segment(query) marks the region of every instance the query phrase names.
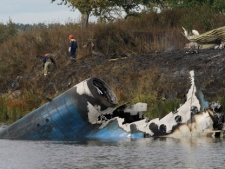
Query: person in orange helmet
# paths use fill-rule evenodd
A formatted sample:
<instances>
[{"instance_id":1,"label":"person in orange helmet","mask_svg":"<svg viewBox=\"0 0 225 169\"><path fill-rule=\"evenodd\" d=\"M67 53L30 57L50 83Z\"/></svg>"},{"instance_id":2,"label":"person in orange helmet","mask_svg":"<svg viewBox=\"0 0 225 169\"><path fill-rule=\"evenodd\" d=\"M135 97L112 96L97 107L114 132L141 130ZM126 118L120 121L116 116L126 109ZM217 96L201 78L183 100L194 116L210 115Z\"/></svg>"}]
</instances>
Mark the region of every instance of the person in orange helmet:
<instances>
[{"instance_id":1,"label":"person in orange helmet","mask_svg":"<svg viewBox=\"0 0 225 169\"><path fill-rule=\"evenodd\" d=\"M71 62L76 62L76 51L78 47L78 46L77 42L72 34L70 35L69 36L70 44L69 49L69 53Z\"/></svg>"}]
</instances>

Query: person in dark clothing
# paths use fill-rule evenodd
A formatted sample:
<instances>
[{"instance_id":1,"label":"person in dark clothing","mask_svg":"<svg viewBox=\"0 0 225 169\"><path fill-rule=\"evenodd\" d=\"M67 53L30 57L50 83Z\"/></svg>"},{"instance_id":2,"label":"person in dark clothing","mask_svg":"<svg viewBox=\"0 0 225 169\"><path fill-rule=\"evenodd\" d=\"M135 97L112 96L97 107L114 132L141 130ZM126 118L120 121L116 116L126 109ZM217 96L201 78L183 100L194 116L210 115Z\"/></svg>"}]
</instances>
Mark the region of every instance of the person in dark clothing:
<instances>
[{"instance_id":1,"label":"person in dark clothing","mask_svg":"<svg viewBox=\"0 0 225 169\"><path fill-rule=\"evenodd\" d=\"M77 41L75 39L73 35L69 35L70 44L69 49L70 58L71 62L75 62L76 60L76 51L78 47Z\"/></svg>"},{"instance_id":2,"label":"person in dark clothing","mask_svg":"<svg viewBox=\"0 0 225 169\"><path fill-rule=\"evenodd\" d=\"M42 65L44 69L44 76L46 76L53 70L53 66L55 66L56 69L56 64L54 59L47 53L46 55L45 53L45 56L42 61Z\"/></svg>"}]
</instances>

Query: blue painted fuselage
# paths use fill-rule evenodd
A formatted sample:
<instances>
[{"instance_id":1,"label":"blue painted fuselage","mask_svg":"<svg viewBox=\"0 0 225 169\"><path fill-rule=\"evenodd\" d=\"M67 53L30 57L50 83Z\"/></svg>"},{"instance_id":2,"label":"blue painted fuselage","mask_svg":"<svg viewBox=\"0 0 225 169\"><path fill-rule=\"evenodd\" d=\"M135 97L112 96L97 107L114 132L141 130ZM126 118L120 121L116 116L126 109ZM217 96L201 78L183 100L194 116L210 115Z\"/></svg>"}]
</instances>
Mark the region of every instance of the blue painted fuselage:
<instances>
[{"instance_id":1,"label":"blue painted fuselage","mask_svg":"<svg viewBox=\"0 0 225 169\"><path fill-rule=\"evenodd\" d=\"M11 139L20 139L37 140L41 139L54 140L70 139L91 138L98 138L102 139L119 138L143 137L143 133L134 133L132 134L119 127L117 121L113 120L109 123L104 128L100 129L100 124L91 124L89 120L88 113L93 110L88 109L88 104L90 104L94 107L100 107L100 111L106 111L108 107L112 106L113 107L117 104L117 100L115 98L115 102L108 104L108 99L103 96L99 95L99 93L95 93L96 89L96 85L93 86L93 82L93 78L83 82L79 85L73 87L64 93L60 95L51 101L45 104L40 107L9 126L3 130L0 134L0 138ZM98 89L103 90L110 90L105 84L97 79L98 81L97 85ZM90 82L88 87L88 81L92 81ZM79 87L85 85L87 87ZM100 81L102 86L99 86ZM108 93L113 92L107 91ZM104 87L104 89L100 89Z\"/></svg>"}]
</instances>

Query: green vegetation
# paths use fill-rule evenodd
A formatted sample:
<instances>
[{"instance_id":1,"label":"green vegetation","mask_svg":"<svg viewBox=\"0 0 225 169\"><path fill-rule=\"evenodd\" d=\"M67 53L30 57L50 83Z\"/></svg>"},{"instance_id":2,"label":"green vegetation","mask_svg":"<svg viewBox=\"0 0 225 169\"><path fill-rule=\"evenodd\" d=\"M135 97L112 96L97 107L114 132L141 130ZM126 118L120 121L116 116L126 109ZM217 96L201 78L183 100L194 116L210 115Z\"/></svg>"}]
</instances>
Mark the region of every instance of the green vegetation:
<instances>
[{"instance_id":1,"label":"green vegetation","mask_svg":"<svg viewBox=\"0 0 225 169\"><path fill-rule=\"evenodd\" d=\"M58 2L58 5L66 5L73 10L78 9L82 15L81 19L81 23L82 27L87 27L90 15L93 15L97 17L99 21L107 21L105 20L111 21L115 19L124 12L126 16L124 17L126 18L129 16L133 16L135 10L136 12L141 10L140 6L147 7L151 6L153 3L155 6L155 3L160 4L162 3L161 0L57 0L51 0L51 2Z\"/></svg>"},{"instance_id":2,"label":"green vegetation","mask_svg":"<svg viewBox=\"0 0 225 169\"><path fill-rule=\"evenodd\" d=\"M154 11L155 7L161 10L169 9L182 8L190 8L188 9L194 8L195 10L201 8L201 9L208 8L212 10L217 13L224 13L225 9L225 0L51 0L51 2L58 2L58 5L66 5L73 10L78 9L82 15L81 18L81 27L88 27L89 18L90 14L96 16L100 22L111 21L115 20L119 17L124 17L121 15L125 15L125 19L131 16L138 16L140 12L147 11ZM203 10L202 14L208 12ZM197 17L199 16L201 15L197 15Z\"/></svg>"},{"instance_id":3,"label":"green vegetation","mask_svg":"<svg viewBox=\"0 0 225 169\"><path fill-rule=\"evenodd\" d=\"M178 108L179 98L173 100L165 98L165 93L174 88L173 84L167 81L166 84L163 75L159 75L156 68L154 71L148 69L140 71L135 70L134 63L121 64L120 62L110 63L108 61L112 54L125 54L130 57L137 57L143 54L166 50L171 48L176 49L183 48L186 40L181 33L181 26L190 29L196 29L201 33L225 25L225 16L206 6L197 9L193 8L177 8L164 10L160 13L150 12L144 12L136 17L130 17L125 20L116 20L110 23L91 23L88 28L82 30L79 24L68 23L64 25L57 24L47 25L37 25L31 26L27 29L11 22L6 25L0 24L0 103L0 120L11 122L25 115L46 102L46 97L53 98L68 89L72 86L87 78L95 76L100 78L107 82L116 94L121 104L128 101L132 103L140 102L144 102L148 103L148 111L146 115L151 118L164 116L165 114ZM44 79L41 65L43 54L49 52L57 62L58 68L48 79ZM74 34L78 42L79 46L76 66L68 65L68 34ZM11 86L17 76L23 76L23 82L16 96L12 96L13 91ZM93 55L93 51L101 52L105 56ZM126 71L133 67L133 71ZM224 98L219 99L224 102Z\"/></svg>"}]
</instances>

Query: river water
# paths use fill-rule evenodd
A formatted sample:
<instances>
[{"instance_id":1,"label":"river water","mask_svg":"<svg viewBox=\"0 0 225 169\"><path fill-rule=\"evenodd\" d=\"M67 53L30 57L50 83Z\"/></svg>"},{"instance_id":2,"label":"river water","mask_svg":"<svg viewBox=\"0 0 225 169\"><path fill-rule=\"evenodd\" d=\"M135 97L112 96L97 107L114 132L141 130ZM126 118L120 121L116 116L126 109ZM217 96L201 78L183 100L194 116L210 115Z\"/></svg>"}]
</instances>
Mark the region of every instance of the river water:
<instances>
[{"instance_id":1,"label":"river water","mask_svg":"<svg viewBox=\"0 0 225 169\"><path fill-rule=\"evenodd\" d=\"M0 169L158 169L209 169L219 169L225 168L225 140L221 138L219 139L204 137L196 137L192 138L148 138L135 140L127 139L128 140L112 141L89 140L83 141L82 140L76 141L29 141L7 140L0 140Z\"/></svg>"}]
</instances>

